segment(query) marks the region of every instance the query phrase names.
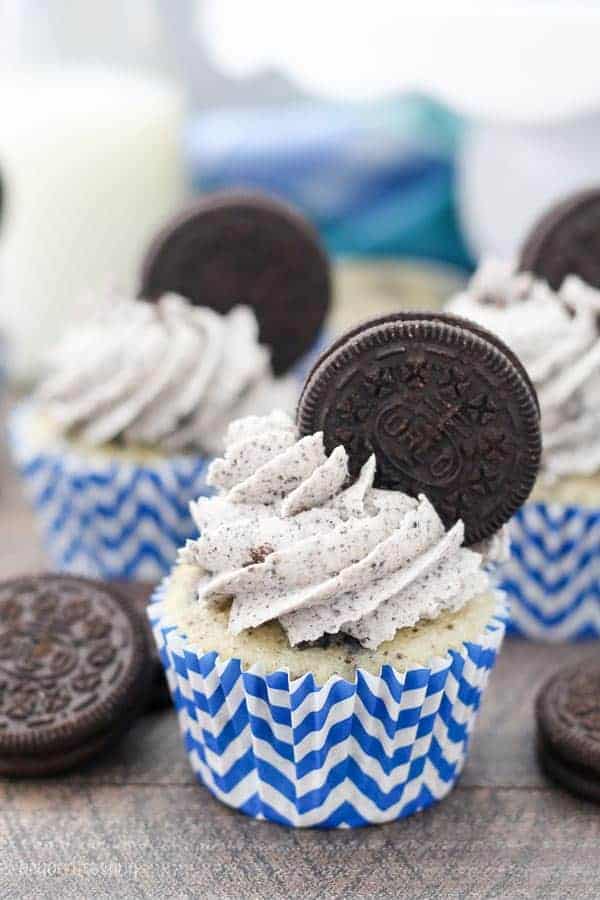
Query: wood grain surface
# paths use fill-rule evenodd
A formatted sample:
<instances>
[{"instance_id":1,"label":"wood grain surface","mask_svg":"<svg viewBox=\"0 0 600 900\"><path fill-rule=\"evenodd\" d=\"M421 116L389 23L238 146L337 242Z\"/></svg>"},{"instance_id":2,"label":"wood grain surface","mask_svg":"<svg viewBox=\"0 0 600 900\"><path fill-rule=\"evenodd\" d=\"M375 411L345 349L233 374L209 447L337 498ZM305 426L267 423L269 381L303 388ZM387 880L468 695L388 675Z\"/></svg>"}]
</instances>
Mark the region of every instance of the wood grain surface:
<instances>
[{"instance_id":1,"label":"wood grain surface","mask_svg":"<svg viewBox=\"0 0 600 900\"><path fill-rule=\"evenodd\" d=\"M534 756L533 699L540 684L560 663L598 654L596 645L547 647L509 640L493 675L466 768L459 786L441 805L413 818L387 826L340 832L296 831L254 821L225 808L194 782L180 743L174 714L170 709L143 717L112 754L76 773L44 781L0 781L0 897L47 898L274 898L361 900L365 898L441 898L578 898L596 900L600 894L600 808L573 798L547 782L539 772ZM48 566L3 441L0 450L0 577L4 577Z\"/></svg>"}]
</instances>

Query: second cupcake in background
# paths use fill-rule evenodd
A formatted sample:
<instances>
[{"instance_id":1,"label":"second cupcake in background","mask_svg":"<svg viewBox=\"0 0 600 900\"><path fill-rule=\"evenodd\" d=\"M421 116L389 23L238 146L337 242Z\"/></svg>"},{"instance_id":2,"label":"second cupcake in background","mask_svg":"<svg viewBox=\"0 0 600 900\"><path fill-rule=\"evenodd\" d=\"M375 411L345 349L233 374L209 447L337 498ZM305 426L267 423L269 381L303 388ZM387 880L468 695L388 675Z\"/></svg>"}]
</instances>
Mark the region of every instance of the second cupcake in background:
<instances>
[{"instance_id":1,"label":"second cupcake in background","mask_svg":"<svg viewBox=\"0 0 600 900\"><path fill-rule=\"evenodd\" d=\"M49 374L32 397L16 409L9 424L12 450L41 523L46 548L56 568L100 578L157 580L169 570L177 549L194 531L188 502L210 492L205 473L212 456L222 451L224 433L232 419L280 407L292 413L298 398L301 366L309 364L311 349L318 340L331 297L328 261L311 227L293 209L261 195L232 193L204 199L171 222L152 244L143 267L140 299L107 298L95 317L68 335L49 357Z\"/></svg>"},{"instance_id":2,"label":"second cupcake in background","mask_svg":"<svg viewBox=\"0 0 600 900\"><path fill-rule=\"evenodd\" d=\"M448 310L478 323L500 336L519 355L537 389L541 410L543 453L540 475L529 502L517 513L511 525L511 556L501 570L502 585L512 599L511 629L533 639L557 641L600 636L600 392L600 294L597 277L600 248L600 191L591 190L567 199L551 210L535 227L516 266L488 260L481 265L466 291L451 299Z\"/></svg>"}]
</instances>

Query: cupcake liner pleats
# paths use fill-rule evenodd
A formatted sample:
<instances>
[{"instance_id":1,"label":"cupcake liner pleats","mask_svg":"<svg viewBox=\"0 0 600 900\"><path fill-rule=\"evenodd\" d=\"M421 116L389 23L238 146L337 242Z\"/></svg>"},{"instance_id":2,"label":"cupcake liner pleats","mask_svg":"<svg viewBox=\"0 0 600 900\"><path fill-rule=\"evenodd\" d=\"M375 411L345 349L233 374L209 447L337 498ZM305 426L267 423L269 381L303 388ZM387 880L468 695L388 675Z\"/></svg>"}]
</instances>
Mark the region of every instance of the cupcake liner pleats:
<instances>
[{"instance_id":1,"label":"cupcake liner pleats","mask_svg":"<svg viewBox=\"0 0 600 900\"><path fill-rule=\"evenodd\" d=\"M518 512L510 524L511 552L509 561L499 568L498 577L501 587L511 600L511 615L509 631L537 641L555 642L580 640L600 637L600 509L542 503L529 503Z\"/></svg>"},{"instance_id":2,"label":"cupcake liner pleats","mask_svg":"<svg viewBox=\"0 0 600 900\"><path fill-rule=\"evenodd\" d=\"M33 439L31 432L32 408L26 402L14 411L9 422L9 436L12 455L19 469L28 498L34 509L40 526L44 548L56 569L96 578L115 578L158 581L168 573L175 560L178 548L189 538L197 535L197 528L190 517L189 502L212 492L206 483L206 472L210 459L194 456L151 457L142 463L114 454L110 456L81 452L63 442L45 446Z\"/></svg>"},{"instance_id":3,"label":"cupcake liner pleats","mask_svg":"<svg viewBox=\"0 0 600 900\"><path fill-rule=\"evenodd\" d=\"M214 652L196 654L165 611L163 600L167 581L156 590L148 611L179 721L185 748L197 780L223 802L251 816L297 827L351 827L392 821L424 809L441 799L452 789L462 769L483 692L503 638L507 612L499 592L497 611L478 640L431 662L429 667L411 669L402 674L386 664L377 676L358 668L354 682L335 676L319 687L312 673L291 680L287 671L266 673L256 666L244 671L238 659L223 660Z\"/></svg>"}]
</instances>

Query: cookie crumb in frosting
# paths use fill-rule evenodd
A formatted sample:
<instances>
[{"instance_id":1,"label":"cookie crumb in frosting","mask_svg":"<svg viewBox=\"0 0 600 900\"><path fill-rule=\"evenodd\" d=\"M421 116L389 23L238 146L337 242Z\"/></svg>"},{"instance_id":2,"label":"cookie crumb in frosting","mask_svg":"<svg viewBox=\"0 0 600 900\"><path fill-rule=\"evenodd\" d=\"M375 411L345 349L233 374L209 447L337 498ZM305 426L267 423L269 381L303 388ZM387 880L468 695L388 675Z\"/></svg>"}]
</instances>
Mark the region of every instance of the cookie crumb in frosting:
<instances>
[{"instance_id":1,"label":"cookie crumb in frosting","mask_svg":"<svg viewBox=\"0 0 600 900\"><path fill-rule=\"evenodd\" d=\"M222 451L227 424L249 410L258 411L282 404L291 411L297 399L297 385L293 377L275 378L271 368L270 351L258 341L258 324L252 308L237 305L224 316L207 307L195 306L176 294L165 294L154 304L139 299L123 299L104 307L88 322L73 328L50 356L50 373L37 391L37 403L63 434L92 446L114 443L126 447L153 447L169 453L188 451L214 453Z\"/></svg>"},{"instance_id":2,"label":"cookie crumb in frosting","mask_svg":"<svg viewBox=\"0 0 600 900\"><path fill-rule=\"evenodd\" d=\"M512 265L490 260L482 263L466 290L455 296L447 306L448 311L473 321L497 334L520 358L536 388L540 404L543 445L541 474L544 481L550 483L569 475L594 475L600 468L600 408L597 401L600 390L600 341L598 335L600 308L600 292L574 275L567 276L558 291L528 273L516 272ZM490 304L489 297L502 298Z\"/></svg>"},{"instance_id":3,"label":"cookie crumb in frosting","mask_svg":"<svg viewBox=\"0 0 600 900\"><path fill-rule=\"evenodd\" d=\"M221 493L194 504L193 513L202 529L201 538L181 554L203 567L207 574L199 587L198 597L203 604L221 604L223 597L232 598L228 627L233 636L278 619L291 645L300 648L338 646L376 648L398 630L459 607L489 587L481 555L462 547L464 531L461 521L446 533L438 513L424 495L414 499L396 491L374 489L375 457L368 458L355 482L348 484L347 452L339 446L327 457L321 432L300 439L291 420L279 415L233 424L223 459L215 460L210 472Z\"/></svg>"}]
</instances>

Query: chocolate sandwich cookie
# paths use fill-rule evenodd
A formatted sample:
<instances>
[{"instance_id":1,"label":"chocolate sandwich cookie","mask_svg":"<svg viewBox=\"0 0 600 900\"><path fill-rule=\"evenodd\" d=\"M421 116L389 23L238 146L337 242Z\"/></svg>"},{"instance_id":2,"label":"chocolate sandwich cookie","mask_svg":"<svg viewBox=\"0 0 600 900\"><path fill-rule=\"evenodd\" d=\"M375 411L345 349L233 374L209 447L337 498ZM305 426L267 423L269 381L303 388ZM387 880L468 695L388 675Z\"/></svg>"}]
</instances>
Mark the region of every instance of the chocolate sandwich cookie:
<instances>
[{"instance_id":1,"label":"chocolate sandwich cookie","mask_svg":"<svg viewBox=\"0 0 600 900\"><path fill-rule=\"evenodd\" d=\"M461 518L465 525L465 542L470 545L493 535L525 501L535 481L541 456L539 411L535 391L519 362L500 340L469 322L447 315L409 313L375 320L350 331L327 351L310 374L299 402L298 427L305 436L322 430L327 451L342 443L348 452L351 475L356 475L372 452L377 458L376 486L416 495L423 493L431 500L448 528Z\"/></svg>"},{"instance_id":2,"label":"chocolate sandwich cookie","mask_svg":"<svg viewBox=\"0 0 600 900\"><path fill-rule=\"evenodd\" d=\"M538 730L538 754L541 766L550 777L570 791L595 802L600 802L600 664L593 665L571 666L558 671L541 689L536 702L536 710Z\"/></svg>"},{"instance_id":3,"label":"chocolate sandwich cookie","mask_svg":"<svg viewBox=\"0 0 600 900\"><path fill-rule=\"evenodd\" d=\"M153 301L168 291L179 293L194 303L208 306L223 314L239 303L254 309L260 328L260 340L271 348L273 368L276 374L283 374L313 345L323 325L331 300L331 279L328 258L313 227L292 207L260 193L229 192L210 195L191 206L166 225L149 248L142 267L140 296Z\"/></svg>"},{"instance_id":4,"label":"chocolate sandwich cookie","mask_svg":"<svg viewBox=\"0 0 600 900\"><path fill-rule=\"evenodd\" d=\"M600 188L591 188L571 195L556 204L536 222L525 242L520 253L519 270L531 273L544 280L555 290L559 289L565 277L570 274L577 275L590 285L600 288Z\"/></svg>"},{"instance_id":5,"label":"chocolate sandwich cookie","mask_svg":"<svg viewBox=\"0 0 600 900\"><path fill-rule=\"evenodd\" d=\"M170 695L166 681L164 668L160 659L147 614L147 608L149 600L156 586L148 582L136 582L120 580L109 583L117 588L120 594L125 594L128 601L134 605L138 612L146 630L149 650L149 662L151 673L151 685L148 702L148 710L157 710L169 706L171 702Z\"/></svg>"},{"instance_id":6,"label":"chocolate sandwich cookie","mask_svg":"<svg viewBox=\"0 0 600 900\"><path fill-rule=\"evenodd\" d=\"M0 584L0 776L40 776L61 772L87 761L111 745L124 733L147 702L150 672L145 628L137 611L121 596L105 584L67 575L43 575L17 578Z\"/></svg>"},{"instance_id":7,"label":"chocolate sandwich cookie","mask_svg":"<svg viewBox=\"0 0 600 900\"><path fill-rule=\"evenodd\" d=\"M366 327L372 327L388 323L410 321L424 321L431 320L433 314L410 310L391 313L378 317L374 317L352 328L346 332L329 346L314 363L304 385L304 390L313 373L318 366L350 338L360 333ZM539 410L539 402L535 388L527 371L521 361L513 351L496 335L479 324L455 315L435 312L435 320L453 325L460 325L491 343L508 356L530 388Z\"/></svg>"}]
</instances>

